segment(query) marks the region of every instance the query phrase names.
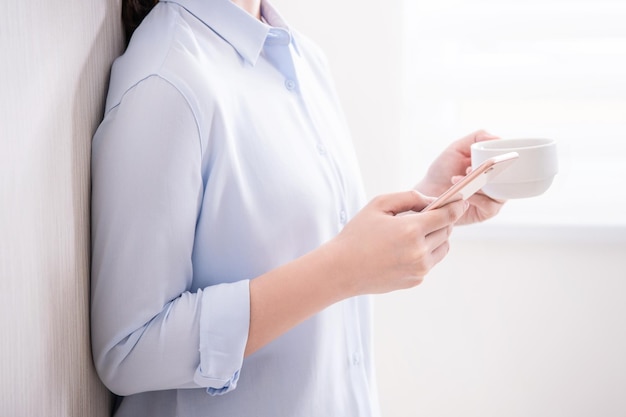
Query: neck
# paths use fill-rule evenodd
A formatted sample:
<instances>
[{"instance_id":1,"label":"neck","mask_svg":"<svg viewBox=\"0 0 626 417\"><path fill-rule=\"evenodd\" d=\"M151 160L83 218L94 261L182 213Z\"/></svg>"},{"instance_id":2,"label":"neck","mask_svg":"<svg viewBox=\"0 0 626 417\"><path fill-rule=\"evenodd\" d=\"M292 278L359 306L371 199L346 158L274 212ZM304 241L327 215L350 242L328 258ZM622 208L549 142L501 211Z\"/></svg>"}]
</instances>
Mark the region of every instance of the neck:
<instances>
[{"instance_id":1,"label":"neck","mask_svg":"<svg viewBox=\"0 0 626 417\"><path fill-rule=\"evenodd\" d=\"M261 0L231 0L231 1L256 18L260 20L261 18Z\"/></svg>"}]
</instances>

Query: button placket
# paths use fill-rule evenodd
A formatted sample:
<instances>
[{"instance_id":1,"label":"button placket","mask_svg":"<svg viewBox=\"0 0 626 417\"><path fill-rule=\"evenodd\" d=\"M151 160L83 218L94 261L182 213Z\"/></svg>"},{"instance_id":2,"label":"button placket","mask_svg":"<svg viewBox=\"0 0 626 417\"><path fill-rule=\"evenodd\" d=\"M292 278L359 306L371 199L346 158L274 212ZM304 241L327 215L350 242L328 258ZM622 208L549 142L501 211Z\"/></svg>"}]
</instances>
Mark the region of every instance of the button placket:
<instances>
[{"instance_id":1,"label":"button placket","mask_svg":"<svg viewBox=\"0 0 626 417\"><path fill-rule=\"evenodd\" d=\"M267 35L264 48L264 53L270 63L283 75L285 88L289 91L296 91L298 88L297 76L290 47L291 43L291 35L287 30L280 28L271 28Z\"/></svg>"},{"instance_id":2,"label":"button placket","mask_svg":"<svg viewBox=\"0 0 626 417\"><path fill-rule=\"evenodd\" d=\"M339 214L339 219L341 224L344 225L347 223L347 214L345 210L346 209L342 209Z\"/></svg>"}]
</instances>

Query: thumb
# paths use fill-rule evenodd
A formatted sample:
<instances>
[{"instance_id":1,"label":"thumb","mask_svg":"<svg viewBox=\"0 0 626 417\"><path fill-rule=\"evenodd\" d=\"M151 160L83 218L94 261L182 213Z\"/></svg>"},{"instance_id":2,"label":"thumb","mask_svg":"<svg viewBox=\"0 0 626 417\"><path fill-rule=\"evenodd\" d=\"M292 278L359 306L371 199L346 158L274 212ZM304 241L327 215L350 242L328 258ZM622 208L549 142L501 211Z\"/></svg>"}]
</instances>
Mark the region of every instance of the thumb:
<instances>
[{"instance_id":1,"label":"thumb","mask_svg":"<svg viewBox=\"0 0 626 417\"><path fill-rule=\"evenodd\" d=\"M451 177L451 182L452 184L456 184L459 181L464 178L464 175L455 175ZM472 167L470 165L466 170L466 175L470 173L472 171Z\"/></svg>"},{"instance_id":2,"label":"thumb","mask_svg":"<svg viewBox=\"0 0 626 417\"><path fill-rule=\"evenodd\" d=\"M434 198L425 196L415 190L411 190L407 191L387 194L375 198L373 202L376 206L379 209L394 216L400 213L411 211L419 212L431 202Z\"/></svg>"},{"instance_id":3,"label":"thumb","mask_svg":"<svg viewBox=\"0 0 626 417\"><path fill-rule=\"evenodd\" d=\"M460 175L455 175L451 177L451 183L454 184L455 184L465 177L466 176Z\"/></svg>"}]
</instances>

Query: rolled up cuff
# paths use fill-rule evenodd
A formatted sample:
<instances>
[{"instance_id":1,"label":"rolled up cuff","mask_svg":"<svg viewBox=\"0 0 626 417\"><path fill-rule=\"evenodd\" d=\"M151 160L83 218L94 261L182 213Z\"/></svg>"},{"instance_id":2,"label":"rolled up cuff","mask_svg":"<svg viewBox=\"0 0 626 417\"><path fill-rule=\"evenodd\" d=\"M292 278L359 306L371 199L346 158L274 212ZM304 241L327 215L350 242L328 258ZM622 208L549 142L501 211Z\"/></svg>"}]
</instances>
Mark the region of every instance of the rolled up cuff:
<instances>
[{"instance_id":1,"label":"rolled up cuff","mask_svg":"<svg viewBox=\"0 0 626 417\"><path fill-rule=\"evenodd\" d=\"M200 321L200 363L194 375L194 382L200 386L207 388L207 393L211 395L219 395L224 394L235 389L239 378L249 331L250 315L249 279L233 283L222 284L205 288L202 292L202 301Z\"/></svg>"}]
</instances>

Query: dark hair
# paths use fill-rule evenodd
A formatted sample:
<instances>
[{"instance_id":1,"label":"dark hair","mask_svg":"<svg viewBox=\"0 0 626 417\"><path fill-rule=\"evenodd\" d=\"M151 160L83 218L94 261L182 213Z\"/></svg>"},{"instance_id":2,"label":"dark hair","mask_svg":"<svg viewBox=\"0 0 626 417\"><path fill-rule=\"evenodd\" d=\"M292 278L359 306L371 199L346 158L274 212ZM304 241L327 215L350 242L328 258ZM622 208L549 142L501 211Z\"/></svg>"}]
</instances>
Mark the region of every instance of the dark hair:
<instances>
[{"instance_id":1,"label":"dark hair","mask_svg":"<svg viewBox=\"0 0 626 417\"><path fill-rule=\"evenodd\" d=\"M139 25L144 18L158 2L158 0L122 0L122 22L124 27L126 38L126 43L128 43L134 31Z\"/></svg>"}]
</instances>

